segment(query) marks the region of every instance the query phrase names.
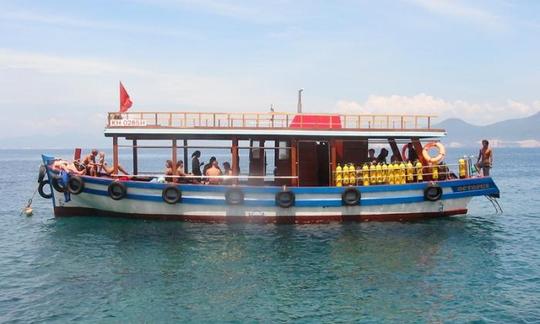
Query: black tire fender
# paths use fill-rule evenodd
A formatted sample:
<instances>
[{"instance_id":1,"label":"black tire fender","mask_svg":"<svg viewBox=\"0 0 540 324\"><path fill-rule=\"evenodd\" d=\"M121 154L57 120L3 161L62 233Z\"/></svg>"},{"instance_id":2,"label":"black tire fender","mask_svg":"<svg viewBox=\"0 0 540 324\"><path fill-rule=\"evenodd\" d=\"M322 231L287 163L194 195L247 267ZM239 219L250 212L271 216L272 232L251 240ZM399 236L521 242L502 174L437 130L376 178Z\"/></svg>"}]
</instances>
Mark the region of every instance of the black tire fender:
<instances>
[{"instance_id":1,"label":"black tire fender","mask_svg":"<svg viewBox=\"0 0 540 324\"><path fill-rule=\"evenodd\" d=\"M67 186L67 190L72 194L77 195L81 193L84 189L85 187L85 183L83 179L81 177L77 176L71 176L68 182Z\"/></svg>"},{"instance_id":2,"label":"black tire fender","mask_svg":"<svg viewBox=\"0 0 540 324\"><path fill-rule=\"evenodd\" d=\"M46 185L50 185L50 183L48 179L47 179L40 182L38 188L38 192L41 197L45 199L51 199L52 197L52 192L47 194L47 193L44 192L44 188Z\"/></svg>"},{"instance_id":3,"label":"black tire fender","mask_svg":"<svg viewBox=\"0 0 540 324\"><path fill-rule=\"evenodd\" d=\"M127 188L125 184L121 182L115 181L108 186L108 193L110 197L114 200L120 200L124 198L127 194Z\"/></svg>"},{"instance_id":4,"label":"black tire fender","mask_svg":"<svg viewBox=\"0 0 540 324\"><path fill-rule=\"evenodd\" d=\"M424 190L424 199L428 201L437 201L441 199L443 193L442 188L438 185L433 183L429 183Z\"/></svg>"},{"instance_id":5,"label":"black tire fender","mask_svg":"<svg viewBox=\"0 0 540 324\"><path fill-rule=\"evenodd\" d=\"M361 196L361 194L359 190L355 188L351 187L346 189L345 189L342 194L342 201L343 205L348 206L355 206L360 204Z\"/></svg>"},{"instance_id":6,"label":"black tire fender","mask_svg":"<svg viewBox=\"0 0 540 324\"><path fill-rule=\"evenodd\" d=\"M171 204L175 204L181 201L182 198L182 194L179 188L175 186L171 185L166 187L162 190L162 198L166 203Z\"/></svg>"},{"instance_id":7,"label":"black tire fender","mask_svg":"<svg viewBox=\"0 0 540 324\"><path fill-rule=\"evenodd\" d=\"M38 183L41 183L43 180L46 174L46 169L45 165L41 164L43 165L40 165L39 169L38 178Z\"/></svg>"},{"instance_id":8,"label":"black tire fender","mask_svg":"<svg viewBox=\"0 0 540 324\"><path fill-rule=\"evenodd\" d=\"M239 205L243 204L244 200L244 195L243 191L239 188L232 188L225 192L225 200L228 205Z\"/></svg>"},{"instance_id":9,"label":"black tire fender","mask_svg":"<svg viewBox=\"0 0 540 324\"><path fill-rule=\"evenodd\" d=\"M275 199L276 205L277 205L283 208L288 208L294 206L295 202L295 193L289 190L285 190L277 193L276 194Z\"/></svg>"},{"instance_id":10,"label":"black tire fender","mask_svg":"<svg viewBox=\"0 0 540 324\"><path fill-rule=\"evenodd\" d=\"M66 189L64 184L60 184L64 182L63 181L60 175L53 174L51 178L50 183L55 190L59 192L64 192L65 190Z\"/></svg>"}]
</instances>

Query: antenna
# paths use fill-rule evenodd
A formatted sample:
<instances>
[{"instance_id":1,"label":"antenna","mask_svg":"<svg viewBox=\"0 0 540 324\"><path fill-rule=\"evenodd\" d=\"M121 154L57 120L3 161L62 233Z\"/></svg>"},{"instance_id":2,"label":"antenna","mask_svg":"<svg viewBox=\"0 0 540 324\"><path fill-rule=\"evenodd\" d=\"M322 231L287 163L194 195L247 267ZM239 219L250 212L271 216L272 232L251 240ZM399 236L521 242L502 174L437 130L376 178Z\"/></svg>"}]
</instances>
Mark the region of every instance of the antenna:
<instances>
[{"instance_id":1,"label":"antenna","mask_svg":"<svg viewBox=\"0 0 540 324\"><path fill-rule=\"evenodd\" d=\"M304 89L302 88L298 90L298 100L297 111L298 113L302 113L302 93Z\"/></svg>"}]
</instances>

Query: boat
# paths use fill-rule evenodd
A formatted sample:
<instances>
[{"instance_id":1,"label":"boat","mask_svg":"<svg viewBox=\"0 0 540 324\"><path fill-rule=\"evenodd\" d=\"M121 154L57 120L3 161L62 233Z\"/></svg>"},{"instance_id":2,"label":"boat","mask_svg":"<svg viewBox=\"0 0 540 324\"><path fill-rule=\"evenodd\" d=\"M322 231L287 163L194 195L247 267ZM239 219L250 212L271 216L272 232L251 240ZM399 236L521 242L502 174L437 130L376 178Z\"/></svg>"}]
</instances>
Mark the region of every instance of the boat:
<instances>
[{"instance_id":1,"label":"boat","mask_svg":"<svg viewBox=\"0 0 540 324\"><path fill-rule=\"evenodd\" d=\"M445 160L445 149L440 141L446 134L445 130L433 127L433 115L394 115L283 113L273 111L268 113L144 112L108 113L104 135L112 140L112 173L98 176L81 175L54 167L58 157L42 154L43 165L40 175L40 195L51 199L55 216L102 216L198 222L301 223L322 223L352 221L404 221L466 214L469 201L475 196L499 197L499 190L492 177L476 174L470 159L463 158L453 164ZM191 174L190 152L196 150L227 149L232 166L230 174L211 177ZM148 147L170 147L170 159L174 165L183 156L185 175L179 176L138 171L138 153ZM119 147L130 147L133 157L132 173L128 176L119 174ZM368 152L371 147L392 154L390 162L385 155L378 161L369 160ZM267 172L267 157L273 157L273 171ZM163 143L167 145L145 146L142 142ZM201 143L226 143L222 145L201 145ZM246 166L240 171L240 156ZM74 156L75 162L80 162L80 156Z\"/></svg>"}]
</instances>

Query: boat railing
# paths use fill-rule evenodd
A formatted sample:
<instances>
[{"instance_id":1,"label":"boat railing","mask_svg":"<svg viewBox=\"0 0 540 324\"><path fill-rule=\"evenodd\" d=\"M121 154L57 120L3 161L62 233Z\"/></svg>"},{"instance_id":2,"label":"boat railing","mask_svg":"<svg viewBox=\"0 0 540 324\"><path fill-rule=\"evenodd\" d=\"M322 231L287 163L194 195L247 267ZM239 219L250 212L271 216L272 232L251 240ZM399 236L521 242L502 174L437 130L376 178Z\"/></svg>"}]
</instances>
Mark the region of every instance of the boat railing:
<instances>
[{"instance_id":1,"label":"boat railing","mask_svg":"<svg viewBox=\"0 0 540 324\"><path fill-rule=\"evenodd\" d=\"M203 112L136 112L120 113L110 112L108 116L107 128L127 127L140 128L248 128L264 128L275 129L292 128L317 129L432 129L432 120L435 115L403 115L381 114L361 114L357 115L341 114L323 114L319 113L311 114L300 114L280 112L266 113L237 113Z\"/></svg>"},{"instance_id":2,"label":"boat railing","mask_svg":"<svg viewBox=\"0 0 540 324\"><path fill-rule=\"evenodd\" d=\"M246 175L227 175L211 176L207 175L203 176L193 175L192 174L179 176L180 175L167 175L160 172L144 172L133 175L112 174L108 176L112 177L116 177L120 178L127 177L150 178L150 177L155 178L163 177L166 178L189 179L211 179L209 178L218 179L236 179L240 180L265 179L298 179L298 176L284 176L264 175L260 176Z\"/></svg>"}]
</instances>

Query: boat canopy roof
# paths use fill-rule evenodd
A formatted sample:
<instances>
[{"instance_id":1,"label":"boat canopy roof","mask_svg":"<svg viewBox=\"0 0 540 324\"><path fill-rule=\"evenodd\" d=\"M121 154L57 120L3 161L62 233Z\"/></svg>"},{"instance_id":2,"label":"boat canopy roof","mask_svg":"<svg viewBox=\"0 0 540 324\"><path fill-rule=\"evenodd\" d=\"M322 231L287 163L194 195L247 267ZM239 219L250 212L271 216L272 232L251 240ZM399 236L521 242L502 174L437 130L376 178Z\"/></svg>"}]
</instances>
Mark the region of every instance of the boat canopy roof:
<instances>
[{"instance_id":1,"label":"boat canopy roof","mask_svg":"<svg viewBox=\"0 0 540 324\"><path fill-rule=\"evenodd\" d=\"M109 113L105 133L106 137L124 137L130 139L160 139L183 138L212 139L249 138L287 137L292 138L349 138L438 138L447 135L444 129L432 128L432 119L436 116L428 115L364 115L316 114L309 113L295 114L278 112L264 113L157 112L130 112L128 113Z\"/></svg>"}]
</instances>

